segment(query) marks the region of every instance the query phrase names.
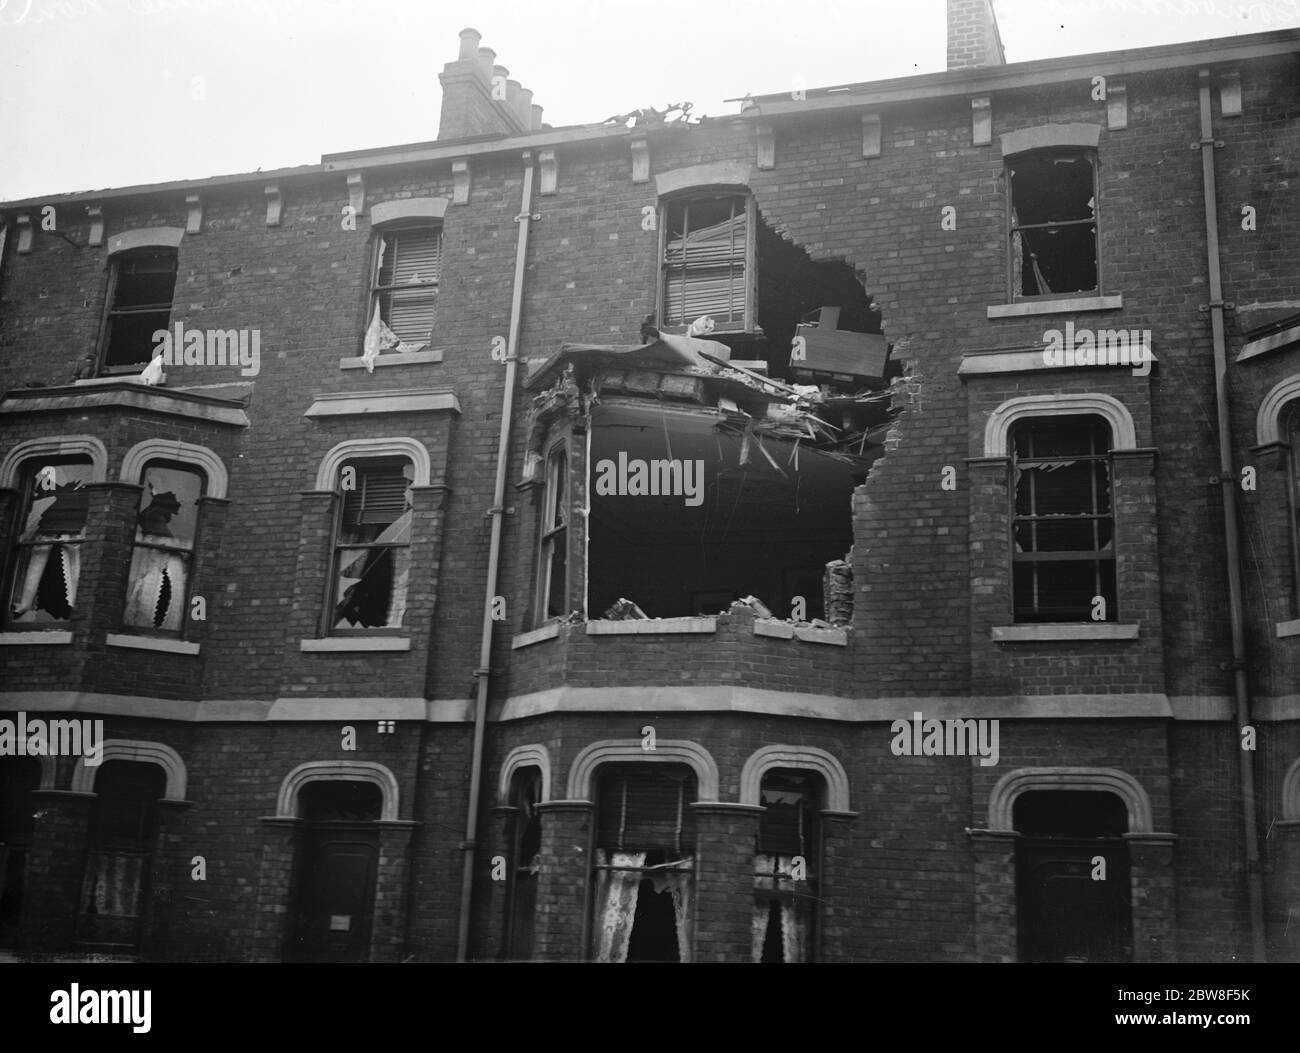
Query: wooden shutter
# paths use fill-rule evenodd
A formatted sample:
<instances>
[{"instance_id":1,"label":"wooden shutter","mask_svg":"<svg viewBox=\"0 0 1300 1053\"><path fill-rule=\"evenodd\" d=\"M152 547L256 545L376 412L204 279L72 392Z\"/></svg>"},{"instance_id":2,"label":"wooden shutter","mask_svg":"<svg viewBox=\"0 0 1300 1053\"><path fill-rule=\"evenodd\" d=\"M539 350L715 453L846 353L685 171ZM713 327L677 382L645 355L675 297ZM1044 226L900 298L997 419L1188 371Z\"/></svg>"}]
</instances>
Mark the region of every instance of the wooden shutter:
<instances>
[{"instance_id":1,"label":"wooden shutter","mask_svg":"<svg viewBox=\"0 0 1300 1053\"><path fill-rule=\"evenodd\" d=\"M737 199L734 205L738 213L727 220L694 230L665 242L665 263L667 270L665 316L669 323L689 322L702 315L709 315L720 321L744 319L747 285L745 269L746 259L747 215L744 199Z\"/></svg>"},{"instance_id":2,"label":"wooden shutter","mask_svg":"<svg viewBox=\"0 0 1300 1053\"><path fill-rule=\"evenodd\" d=\"M689 851L694 840L694 815L689 806L695 799L695 780L692 772L675 768L664 771L658 765L617 769L603 776L600 783L598 815L598 845L608 850L661 850Z\"/></svg>"},{"instance_id":3,"label":"wooden shutter","mask_svg":"<svg viewBox=\"0 0 1300 1053\"><path fill-rule=\"evenodd\" d=\"M403 472L403 464L358 466L356 488L344 492L343 522L350 527L366 525L388 526L406 511L406 491L410 484Z\"/></svg>"},{"instance_id":4,"label":"wooden shutter","mask_svg":"<svg viewBox=\"0 0 1300 1053\"><path fill-rule=\"evenodd\" d=\"M387 325L404 340L430 342L436 313L437 290L440 279L442 256L442 234L440 226L428 226L402 229L385 233L383 254L376 285L380 288L381 313Z\"/></svg>"}]
</instances>

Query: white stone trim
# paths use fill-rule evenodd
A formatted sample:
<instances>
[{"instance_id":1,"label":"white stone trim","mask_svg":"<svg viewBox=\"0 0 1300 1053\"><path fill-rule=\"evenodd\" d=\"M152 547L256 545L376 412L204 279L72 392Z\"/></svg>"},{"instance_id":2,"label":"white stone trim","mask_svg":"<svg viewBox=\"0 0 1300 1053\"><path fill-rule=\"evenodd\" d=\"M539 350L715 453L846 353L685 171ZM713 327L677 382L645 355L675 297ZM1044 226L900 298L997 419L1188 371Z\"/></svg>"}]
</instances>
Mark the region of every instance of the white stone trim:
<instances>
[{"instance_id":1,"label":"white stone trim","mask_svg":"<svg viewBox=\"0 0 1300 1053\"><path fill-rule=\"evenodd\" d=\"M144 467L150 460L161 459L192 464L204 471L207 481L204 497L225 498L228 491L228 474L224 463L219 456L207 447L175 440L147 439L133 446L123 458L120 474L121 481L139 484Z\"/></svg>"},{"instance_id":2,"label":"white stone trim","mask_svg":"<svg viewBox=\"0 0 1300 1053\"><path fill-rule=\"evenodd\" d=\"M395 413L409 413L460 412L459 400L452 390L407 390L372 392L338 393L318 396L303 415L308 418L372 415Z\"/></svg>"},{"instance_id":3,"label":"white stone trim","mask_svg":"<svg viewBox=\"0 0 1300 1053\"><path fill-rule=\"evenodd\" d=\"M1281 796L1282 816L1283 820L1300 820L1300 759L1297 759L1288 769L1282 781Z\"/></svg>"},{"instance_id":4,"label":"white stone trim","mask_svg":"<svg viewBox=\"0 0 1300 1053\"><path fill-rule=\"evenodd\" d=\"M451 201L444 197L418 197L395 200L372 204L370 210L370 219L372 226L406 220L425 220L438 221L443 220Z\"/></svg>"},{"instance_id":5,"label":"white stone trim","mask_svg":"<svg viewBox=\"0 0 1300 1053\"><path fill-rule=\"evenodd\" d=\"M999 136L1002 156L1006 158L1032 150L1055 148L1067 148L1096 149L1099 141L1101 126L1097 124L1083 123L1047 124L1005 133Z\"/></svg>"},{"instance_id":6,"label":"white stone trim","mask_svg":"<svg viewBox=\"0 0 1300 1053\"><path fill-rule=\"evenodd\" d=\"M752 166L738 161L720 161L681 168L658 174L655 178L656 192L659 197L695 188L704 189L712 187L735 186L749 187Z\"/></svg>"},{"instance_id":7,"label":"white stone trim","mask_svg":"<svg viewBox=\"0 0 1300 1053\"><path fill-rule=\"evenodd\" d=\"M716 633L717 616L683 616L669 618L606 620L599 619L587 621L585 629L586 635L684 634L703 633Z\"/></svg>"},{"instance_id":8,"label":"white stone trim","mask_svg":"<svg viewBox=\"0 0 1300 1053\"><path fill-rule=\"evenodd\" d=\"M92 482L107 482L108 453L102 441L91 435L41 437L23 441L11 448L0 462L0 488L17 489L19 484L19 469L24 461L45 457L89 456L92 463Z\"/></svg>"},{"instance_id":9,"label":"white stone trim","mask_svg":"<svg viewBox=\"0 0 1300 1053\"><path fill-rule=\"evenodd\" d=\"M358 781L372 783L380 788L382 796L380 821L394 821L398 819L399 790L398 783L391 770L382 764L360 761L313 761L296 766L283 780L277 798L275 816L279 818L297 818L298 795L303 786L313 781Z\"/></svg>"},{"instance_id":10,"label":"white stone trim","mask_svg":"<svg viewBox=\"0 0 1300 1053\"><path fill-rule=\"evenodd\" d=\"M1289 402L1300 397L1300 374L1295 374L1280 381L1266 394L1260 404L1257 414L1257 445L1281 442L1280 421L1283 410Z\"/></svg>"},{"instance_id":11,"label":"white stone trim","mask_svg":"<svg viewBox=\"0 0 1300 1053\"><path fill-rule=\"evenodd\" d=\"M122 252L143 248L179 248L186 232L184 227L168 227L143 228L125 232L112 236L108 243L108 255L112 256Z\"/></svg>"},{"instance_id":12,"label":"white stone trim","mask_svg":"<svg viewBox=\"0 0 1300 1053\"><path fill-rule=\"evenodd\" d=\"M1102 622L1081 622L1077 623L1038 623L991 627L990 638L996 642L1046 642L1070 640L1122 640L1137 639L1139 635L1139 625Z\"/></svg>"},{"instance_id":13,"label":"white stone trim","mask_svg":"<svg viewBox=\"0 0 1300 1053\"><path fill-rule=\"evenodd\" d=\"M987 306L986 318L993 319L1053 314L1080 313L1094 311L1122 309L1123 305L1123 294L1111 294L1085 297L1063 297Z\"/></svg>"},{"instance_id":14,"label":"white stone trim","mask_svg":"<svg viewBox=\"0 0 1300 1053\"><path fill-rule=\"evenodd\" d=\"M414 352L380 354L369 364L374 368L394 366L406 366L441 363L444 359L444 352L441 348ZM363 356L352 356L339 359L340 370L365 369L367 364Z\"/></svg>"},{"instance_id":15,"label":"white stone trim","mask_svg":"<svg viewBox=\"0 0 1300 1053\"><path fill-rule=\"evenodd\" d=\"M641 738L619 740L602 740L589 745L579 752L569 768L566 796L568 800L592 800L594 775L599 766L609 763L684 763L693 769L697 778L697 803L709 803L718 801L719 785L719 772L715 761L706 749L693 741L659 739L654 750L644 750Z\"/></svg>"},{"instance_id":16,"label":"white stone trim","mask_svg":"<svg viewBox=\"0 0 1300 1053\"><path fill-rule=\"evenodd\" d=\"M1300 636L1300 618L1286 621L1276 623L1276 635L1278 639Z\"/></svg>"},{"instance_id":17,"label":"white stone trim","mask_svg":"<svg viewBox=\"0 0 1300 1053\"><path fill-rule=\"evenodd\" d=\"M512 649L520 649L545 640L558 637L559 631L559 621L554 621L530 631L515 635L512 640Z\"/></svg>"},{"instance_id":18,"label":"white stone trim","mask_svg":"<svg viewBox=\"0 0 1300 1053\"><path fill-rule=\"evenodd\" d=\"M1008 400L991 412L985 427L983 457L1009 457L1008 435L1011 425L1020 418L1031 417L1094 414L1102 416L1110 425L1112 434L1111 451L1137 449L1136 429L1133 418L1123 403L1111 396L1097 393L1019 396Z\"/></svg>"},{"instance_id":19,"label":"white stone trim","mask_svg":"<svg viewBox=\"0 0 1300 1053\"><path fill-rule=\"evenodd\" d=\"M1300 324L1294 324L1282 330L1260 338L1248 341L1236 357L1234 361L1238 363L1275 350L1292 345L1300 340Z\"/></svg>"},{"instance_id":20,"label":"white stone trim","mask_svg":"<svg viewBox=\"0 0 1300 1053\"><path fill-rule=\"evenodd\" d=\"M771 745L760 748L750 755L744 764L740 778L740 804L759 806L762 777L767 771L774 768L792 768L812 771L822 776L826 786L826 798L823 807L827 811L850 812L850 786L847 773L837 758L825 750L804 746Z\"/></svg>"},{"instance_id":21,"label":"white stone trim","mask_svg":"<svg viewBox=\"0 0 1300 1053\"><path fill-rule=\"evenodd\" d=\"M1154 831L1151 803L1146 791L1134 777L1118 769L1079 767L1043 767L1017 769L1004 775L990 792L988 810L988 830L1014 831L1013 809L1016 798L1024 792L1039 790L1064 791L1103 791L1115 793L1124 800L1127 808L1129 833L1149 833Z\"/></svg>"},{"instance_id":22,"label":"white stone trim","mask_svg":"<svg viewBox=\"0 0 1300 1053\"><path fill-rule=\"evenodd\" d=\"M111 647L190 655L199 655L201 648L199 643L175 639L125 634L108 633L106 637L106 645Z\"/></svg>"},{"instance_id":23,"label":"white stone trim","mask_svg":"<svg viewBox=\"0 0 1300 1053\"><path fill-rule=\"evenodd\" d=\"M499 783L499 800L502 805L509 804L509 792L511 780L516 772L527 767L536 767L540 769L542 785L540 801L545 802L551 800L551 768L549 752L545 745L534 743L516 747L508 753L503 763Z\"/></svg>"},{"instance_id":24,"label":"white stone trim","mask_svg":"<svg viewBox=\"0 0 1300 1053\"><path fill-rule=\"evenodd\" d=\"M0 646L51 645L71 645L74 636L70 630L35 630L28 631L0 632Z\"/></svg>"},{"instance_id":25,"label":"white stone trim","mask_svg":"<svg viewBox=\"0 0 1300 1053\"><path fill-rule=\"evenodd\" d=\"M318 491L333 491L337 484L338 473L344 461L351 459L362 459L389 456L405 456L411 459L414 469L413 486L428 486L431 475L431 457L425 445L412 437L400 436L395 437L347 440L338 444L329 450L319 465L314 489Z\"/></svg>"},{"instance_id":26,"label":"white stone trim","mask_svg":"<svg viewBox=\"0 0 1300 1053\"><path fill-rule=\"evenodd\" d=\"M321 638L306 638L300 640L300 652L307 653L350 652L405 652L411 649L411 638L394 636L334 636Z\"/></svg>"},{"instance_id":27,"label":"white stone trim","mask_svg":"<svg viewBox=\"0 0 1300 1053\"><path fill-rule=\"evenodd\" d=\"M70 791L87 793L93 792L95 778L104 763L115 760L155 764L163 768L166 774L166 786L163 800L184 801L187 785L187 770L181 756L171 747L161 743L137 740L104 740L102 747L102 763L91 766L87 764L84 756L78 759L71 778Z\"/></svg>"}]
</instances>

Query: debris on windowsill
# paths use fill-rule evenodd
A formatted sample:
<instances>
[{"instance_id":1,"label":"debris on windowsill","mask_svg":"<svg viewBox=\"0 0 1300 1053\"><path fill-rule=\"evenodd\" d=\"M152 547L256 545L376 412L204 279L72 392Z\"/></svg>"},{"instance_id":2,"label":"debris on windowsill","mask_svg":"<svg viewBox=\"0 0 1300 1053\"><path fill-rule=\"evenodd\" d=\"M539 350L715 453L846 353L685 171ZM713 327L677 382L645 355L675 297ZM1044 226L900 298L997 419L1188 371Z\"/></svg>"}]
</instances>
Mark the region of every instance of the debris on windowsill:
<instances>
[{"instance_id":1,"label":"debris on windowsill","mask_svg":"<svg viewBox=\"0 0 1300 1053\"><path fill-rule=\"evenodd\" d=\"M734 601L731 605L731 610L733 610L738 606L751 609L753 610L757 618L769 619L775 618L772 613L761 600L752 595L748 595L740 599Z\"/></svg>"},{"instance_id":2,"label":"debris on windowsill","mask_svg":"<svg viewBox=\"0 0 1300 1053\"><path fill-rule=\"evenodd\" d=\"M625 620L649 620L644 611L632 601L621 597L602 614L602 619L618 621Z\"/></svg>"}]
</instances>

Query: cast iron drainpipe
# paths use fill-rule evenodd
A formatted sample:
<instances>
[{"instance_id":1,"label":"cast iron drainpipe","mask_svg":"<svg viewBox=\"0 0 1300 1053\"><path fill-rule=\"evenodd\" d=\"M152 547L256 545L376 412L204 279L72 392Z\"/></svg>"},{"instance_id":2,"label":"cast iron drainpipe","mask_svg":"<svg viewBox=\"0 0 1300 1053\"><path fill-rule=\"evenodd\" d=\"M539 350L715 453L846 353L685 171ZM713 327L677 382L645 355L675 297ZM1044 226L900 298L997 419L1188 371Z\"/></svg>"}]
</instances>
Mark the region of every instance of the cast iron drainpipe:
<instances>
[{"instance_id":1,"label":"cast iron drainpipe","mask_svg":"<svg viewBox=\"0 0 1300 1053\"><path fill-rule=\"evenodd\" d=\"M1256 820L1253 752L1240 747L1240 730L1250 724L1250 693L1246 662L1236 488L1237 482L1234 477L1226 368L1226 354L1217 217L1217 199L1213 153L1218 144L1212 134L1209 68L1199 69L1201 148L1208 258L1209 304L1212 326L1220 464L1219 479L1222 490L1236 711L1236 726L1233 730L1234 748L1238 755L1243 829L1245 840L1253 960L1266 961L1262 889Z\"/></svg>"},{"instance_id":2,"label":"cast iron drainpipe","mask_svg":"<svg viewBox=\"0 0 1300 1053\"><path fill-rule=\"evenodd\" d=\"M479 663L475 673L477 685L469 794L465 838L460 847L464 851L457 947L457 962L467 961L474 872L476 857L486 711L489 690L493 627L493 608L497 590L511 421L518 362L517 353L525 275L525 263L531 222L541 217L531 214L534 172L532 151L523 151L524 177L521 210L514 220L519 224L513 290L506 356L506 366L493 502L487 514L492 517L490 544Z\"/></svg>"}]
</instances>

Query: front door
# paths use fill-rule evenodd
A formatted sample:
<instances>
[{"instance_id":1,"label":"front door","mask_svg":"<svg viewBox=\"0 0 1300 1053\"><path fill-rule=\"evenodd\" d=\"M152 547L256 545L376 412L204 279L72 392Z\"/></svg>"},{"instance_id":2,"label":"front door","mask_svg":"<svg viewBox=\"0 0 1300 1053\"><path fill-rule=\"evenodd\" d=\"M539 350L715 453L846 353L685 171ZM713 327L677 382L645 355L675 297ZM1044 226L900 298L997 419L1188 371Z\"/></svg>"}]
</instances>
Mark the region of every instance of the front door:
<instances>
[{"instance_id":1,"label":"front door","mask_svg":"<svg viewBox=\"0 0 1300 1053\"><path fill-rule=\"evenodd\" d=\"M363 962L369 960L378 852L378 830L371 824L324 822L308 826L300 855L296 909L288 956L295 961L335 962Z\"/></svg>"}]
</instances>

